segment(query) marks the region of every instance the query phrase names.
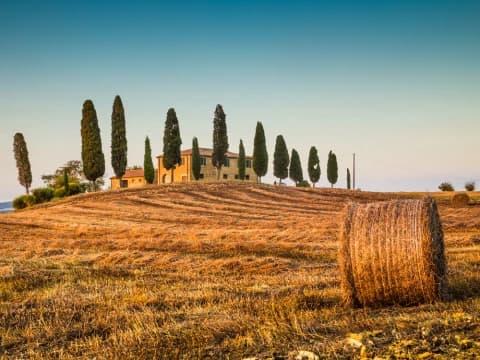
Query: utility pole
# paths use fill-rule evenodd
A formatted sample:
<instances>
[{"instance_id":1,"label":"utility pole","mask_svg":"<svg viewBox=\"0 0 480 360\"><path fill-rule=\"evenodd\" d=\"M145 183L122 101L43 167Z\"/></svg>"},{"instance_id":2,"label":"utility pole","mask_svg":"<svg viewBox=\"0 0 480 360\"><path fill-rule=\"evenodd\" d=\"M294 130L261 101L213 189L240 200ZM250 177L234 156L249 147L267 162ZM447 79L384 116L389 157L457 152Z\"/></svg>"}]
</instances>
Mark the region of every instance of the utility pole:
<instances>
[{"instance_id":1,"label":"utility pole","mask_svg":"<svg viewBox=\"0 0 480 360\"><path fill-rule=\"evenodd\" d=\"M352 187L354 191L356 189L355 184L356 175L355 162L355 153L353 153L353 187Z\"/></svg>"}]
</instances>

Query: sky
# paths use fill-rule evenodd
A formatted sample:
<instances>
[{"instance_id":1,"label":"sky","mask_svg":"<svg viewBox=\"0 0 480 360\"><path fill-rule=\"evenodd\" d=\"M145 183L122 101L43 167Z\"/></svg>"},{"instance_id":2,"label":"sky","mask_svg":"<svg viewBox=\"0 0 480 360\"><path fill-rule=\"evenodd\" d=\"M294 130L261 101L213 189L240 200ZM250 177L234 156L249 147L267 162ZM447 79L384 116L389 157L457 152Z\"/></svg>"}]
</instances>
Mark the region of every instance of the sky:
<instances>
[{"instance_id":1,"label":"sky","mask_svg":"<svg viewBox=\"0 0 480 360\"><path fill-rule=\"evenodd\" d=\"M168 108L174 107L179 119L184 148L189 148L193 137L198 136L200 146L211 147L214 109L220 103L226 111L230 150L237 152L240 139L244 141L247 152L251 154L256 123L261 120L265 128L271 168L265 182L274 182L272 164L275 139L278 134L284 135L290 152L293 147L300 153L305 178L309 147L316 146L319 153L322 173L319 186L329 186L326 176L327 155L330 150L336 152L339 168L338 187L346 187L346 168L352 166L352 153L357 156L357 186L363 190L382 191L436 190L441 181L450 181L460 190L466 181L475 180L480 187L480 1L455 0L391 1L267 1L12 1L0 0L0 201L9 200L25 191L18 183L13 151L13 137L16 132L24 133L30 155L34 187L42 186L41 175L51 173L69 160L81 158L80 120L83 101L90 98L96 107L106 161L106 178L113 174L110 162L110 135L112 106L115 95L121 95L126 112L129 165L143 165L144 137L150 136L154 156L161 153L164 122Z\"/></svg>"}]
</instances>

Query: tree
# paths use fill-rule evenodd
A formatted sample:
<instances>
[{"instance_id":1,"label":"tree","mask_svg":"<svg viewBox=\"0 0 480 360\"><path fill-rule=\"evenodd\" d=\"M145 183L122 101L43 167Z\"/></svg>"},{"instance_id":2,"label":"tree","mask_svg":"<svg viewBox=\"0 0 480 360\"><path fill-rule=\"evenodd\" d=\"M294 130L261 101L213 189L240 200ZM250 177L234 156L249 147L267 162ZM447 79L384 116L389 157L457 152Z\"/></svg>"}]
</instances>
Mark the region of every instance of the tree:
<instances>
[{"instance_id":1,"label":"tree","mask_svg":"<svg viewBox=\"0 0 480 360\"><path fill-rule=\"evenodd\" d=\"M14 141L13 145L14 149L14 154L18 171L18 180L21 186L25 187L26 192L27 196L32 182L32 175L27 146L24 137L22 133L16 133L14 136Z\"/></svg>"},{"instance_id":2,"label":"tree","mask_svg":"<svg viewBox=\"0 0 480 360\"><path fill-rule=\"evenodd\" d=\"M125 114L121 98L117 95L114 100L111 119L112 123L111 136L111 163L115 174L120 180L125 173L127 165L127 141L126 137Z\"/></svg>"},{"instance_id":3,"label":"tree","mask_svg":"<svg viewBox=\"0 0 480 360\"><path fill-rule=\"evenodd\" d=\"M327 176L328 180L331 184L332 189L335 183L336 185L336 183L338 179L338 168L336 156L331 150L328 155L327 170Z\"/></svg>"},{"instance_id":4,"label":"tree","mask_svg":"<svg viewBox=\"0 0 480 360\"><path fill-rule=\"evenodd\" d=\"M315 187L315 184L319 181L321 173L320 165L317 148L313 146L310 149L308 161L308 172L311 183L312 181L313 187Z\"/></svg>"},{"instance_id":5,"label":"tree","mask_svg":"<svg viewBox=\"0 0 480 360\"><path fill-rule=\"evenodd\" d=\"M475 189L475 183L474 181L470 181L465 183L465 190L468 191L474 191Z\"/></svg>"},{"instance_id":6,"label":"tree","mask_svg":"<svg viewBox=\"0 0 480 360\"><path fill-rule=\"evenodd\" d=\"M154 171L154 167L151 154L151 149L149 137L147 136L145 139L144 161L144 177L146 181L148 184L152 184L154 181L155 176Z\"/></svg>"},{"instance_id":7,"label":"tree","mask_svg":"<svg viewBox=\"0 0 480 360\"><path fill-rule=\"evenodd\" d=\"M82 170L83 166L81 160L70 160L64 165L56 169L53 174L42 175L42 179L47 186L57 189L64 188L65 184L64 171L67 171L69 185L71 194L73 192L71 186L75 184L75 188L77 185L81 193L91 188L91 185L85 177ZM104 184L104 178L97 178L95 182L97 189L102 187Z\"/></svg>"},{"instance_id":8,"label":"tree","mask_svg":"<svg viewBox=\"0 0 480 360\"><path fill-rule=\"evenodd\" d=\"M174 170L177 165L181 164L181 153L180 148L182 143L180 133L179 125L175 110L172 108L170 108L167 113L167 117L166 119L163 140L163 165L167 170L171 170L171 182L174 183Z\"/></svg>"},{"instance_id":9,"label":"tree","mask_svg":"<svg viewBox=\"0 0 480 360\"><path fill-rule=\"evenodd\" d=\"M282 135L278 135L276 139L275 148L273 158L274 176L278 178L281 185L283 179L288 178L288 169L290 160L287 147L284 139Z\"/></svg>"},{"instance_id":10,"label":"tree","mask_svg":"<svg viewBox=\"0 0 480 360\"><path fill-rule=\"evenodd\" d=\"M68 174L68 170L66 169L64 169L63 181L65 194L68 196L70 191L69 181Z\"/></svg>"},{"instance_id":11,"label":"tree","mask_svg":"<svg viewBox=\"0 0 480 360\"><path fill-rule=\"evenodd\" d=\"M292 149L291 159L289 171L289 175L290 179L294 181L296 185L297 185L304 180L303 177L303 172L302 170L300 158L298 152L294 149Z\"/></svg>"},{"instance_id":12,"label":"tree","mask_svg":"<svg viewBox=\"0 0 480 360\"><path fill-rule=\"evenodd\" d=\"M105 169L105 161L102 149L101 138L96 111L93 102L90 100L86 100L83 105L81 125L82 149L83 172L86 178L92 182L93 191L96 191L96 180L104 175Z\"/></svg>"},{"instance_id":13,"label":"tree","mask_svg":"<svg viewBox=\"0 0 480 360\"><path fill-rule=\"evenodd\" d=\"M350 190L351 188L351 180L350 171L348 167L347 170L347 189Z\"/></svg>"},{"instance_id":14,"label":"tree","mask_svg":"<svg viewBox=\"0 0 480 360\"><path fill-rule=\"evenodd\" d=\"M256 174L260 178L267 174L268 166L268 155L267 151L265 135L263 126L261 122L257 122L256 130L255 135L254 141L253 156L253 168Z\"/></svg>"},{"instance_id":15,"label":"tree","mask_svg":"<svg viewBox=\"0 0 480 360\"><path fill-rule=\"evenodd\" d=\"M240 139L239 150L238 168L239 174L239 179L241 180L245 180L246 166L245 150L242 139L241 141Z\"/></svg>"},{"instance_id":16,"label":"tree","mask_svg":"<svg viewBox=\"0 0 480 360\"><path fill-rule=\"evenodd\" d=\"M444 191L454 191L454 189L453 185L449 182L443 182L438 186L439 190Z\"/></svg>"},{"instance_id":17,"label":"tree","mask_svg":"<svg viewBox=\"0 0 480 360\"><path fill-rule=\"evenodd\" d=\"M220 179L220 175L221 169L225 161L227 152L229 147L228 140L226 122L226 116L222 107L219 103L216 107L214 115L213 143L213 147L212 162L213 166L217 168L217 180Z\"/></svg>"},{"instance_id":18,"label":"tree","mask_svg":"<svg viewBox=\"0 0 480 360\"><path fill-rule=\"evenodd\" d=\"M200 179L201 169L201 163L199 147L198 142L198 140L195 136L192 141L192 173L195 180L199 180Z\"/></svg>"}]
</instances>

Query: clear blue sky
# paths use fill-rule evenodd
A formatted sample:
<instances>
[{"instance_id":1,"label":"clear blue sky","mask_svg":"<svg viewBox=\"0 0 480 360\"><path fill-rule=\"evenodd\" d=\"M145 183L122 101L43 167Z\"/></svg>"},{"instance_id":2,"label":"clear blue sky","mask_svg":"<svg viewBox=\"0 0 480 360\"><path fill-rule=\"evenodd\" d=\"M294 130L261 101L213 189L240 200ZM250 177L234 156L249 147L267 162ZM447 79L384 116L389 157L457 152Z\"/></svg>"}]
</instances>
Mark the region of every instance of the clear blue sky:
<instances>
[{"instance_id":1,"label":"clear blue sky","mask_svg":"<svg viewBox=\"0 0 480 360\"><path fill-rule=\"evenodd\" d=\"M110 117L114 95L121 95L126 109L129 165L143 164L143 138L149 134L155 155L161 152L164 121L168 107L175 107L179 118L184 147L190 147L192 136L197 136L201 146L211 146L213 112L217 103L223 104L226 113L231 150L236 151L241 137L251 153L256 121L263 121L272 158L275 135L284 134L288 147L298 149L304 164L304 176L309 146L316 145L321 156L321 186L327 186L325 165L329 149L337 153L340 173L338 186L345 187L345 169L351 166L351 153L358 153L358 186L366 190L434 190L442 180L450 180L460 189L466 180L480 180L480 1L283 1L270 1L2 1L0 15L0 151L1 177L0 200L8 200L24 191L18 184L12 146L14 132L23 132L28 143L35 187L41 185L40 175L53 171L67 161L80 158L80 123L82 102L91 98L96 107L101 129L108 176L112 174L110 163ZM267 181L274 182L271 169Z\"/></svg>"}]
</instances>

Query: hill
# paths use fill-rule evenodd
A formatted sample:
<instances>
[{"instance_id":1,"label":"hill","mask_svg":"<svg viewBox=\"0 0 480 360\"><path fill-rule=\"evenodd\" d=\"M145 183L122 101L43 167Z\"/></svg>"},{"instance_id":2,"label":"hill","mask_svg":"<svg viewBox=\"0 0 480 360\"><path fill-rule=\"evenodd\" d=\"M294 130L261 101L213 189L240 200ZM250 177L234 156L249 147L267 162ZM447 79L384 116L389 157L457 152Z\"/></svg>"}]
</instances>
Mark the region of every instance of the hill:
<instances>
[{"instance_id":1,"label":"hill","mask_svg":"<svg viewBox=\"0 0 480 360\"><path fill-rule=\"evenodd\" d=\"M325 189L304 189L256 185L219 183L174 185L82 195L5 215L0 218L1 247L0 254L0 354L13 357L128 358L240 359L247 356L286 358L298 350L310 350L326 358L348 358L363 355L416 357L440 354L447 358L468 357L480 350L480 302L480 207L451 208L445 194L436 194L444 227L452 298L450 302L406 308L348 310L339 306L339 276L337 264L337 233L345 204L352 200L363 202L402 197L418 197L424 194L372 193Z\"/></svg>"}]
</instances>

